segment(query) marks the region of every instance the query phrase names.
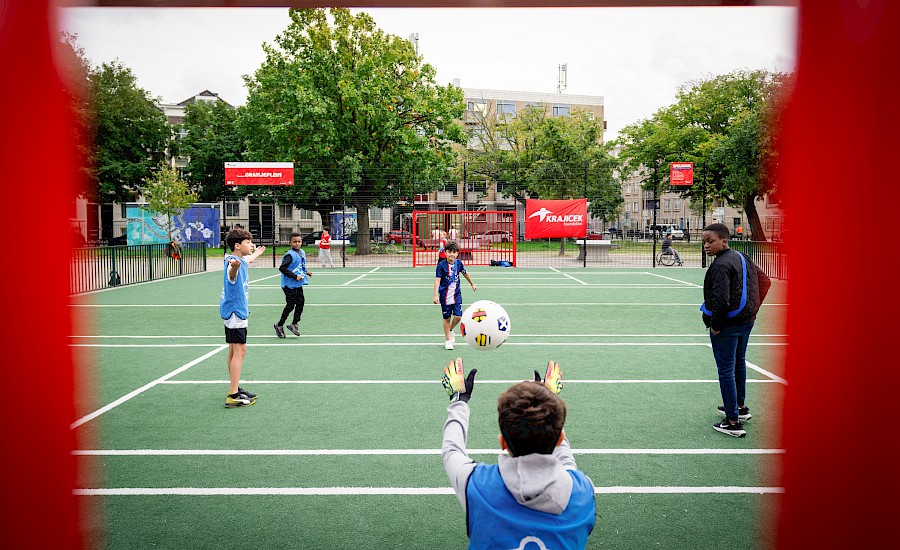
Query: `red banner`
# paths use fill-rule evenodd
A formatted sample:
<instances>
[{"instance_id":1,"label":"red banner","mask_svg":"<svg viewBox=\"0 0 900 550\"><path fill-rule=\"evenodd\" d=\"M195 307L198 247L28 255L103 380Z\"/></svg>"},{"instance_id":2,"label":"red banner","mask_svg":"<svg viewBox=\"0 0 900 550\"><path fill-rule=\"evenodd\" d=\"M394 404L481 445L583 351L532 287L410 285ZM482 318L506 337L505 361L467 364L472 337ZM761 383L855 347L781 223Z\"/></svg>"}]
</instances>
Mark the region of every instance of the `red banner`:
<instances>
[{"instance_id":1,"label":"red banner","mask_svg":"<svg viewBox=\"0 0 900 550\"><path fill-rule=\"evenodd\" d=\"M674 162L670 164L670 186L693 186L693 162Z\"/></svg>"},{"instance_id":2,"label":"red banner","mask_svg":"<svg viewBox=\"0 0 900 550\"><path fill-rule=\"evenodd\" d=\"M268 186L292 186L294 182L293 167L293 162L225 162L225 186L245 185Z\"/></svg>"},{"instance_id":3,"label":"red banner","mask_svg":"<svg viewBox=\"0 0 900 550\"><path fill-rule=\"evenodd\" d=\"M584 238L587 230L587 199L561 200L537 200L527 199L526 205L525 239L532 239L569 237Z\"/></svg>"}]
</instances>

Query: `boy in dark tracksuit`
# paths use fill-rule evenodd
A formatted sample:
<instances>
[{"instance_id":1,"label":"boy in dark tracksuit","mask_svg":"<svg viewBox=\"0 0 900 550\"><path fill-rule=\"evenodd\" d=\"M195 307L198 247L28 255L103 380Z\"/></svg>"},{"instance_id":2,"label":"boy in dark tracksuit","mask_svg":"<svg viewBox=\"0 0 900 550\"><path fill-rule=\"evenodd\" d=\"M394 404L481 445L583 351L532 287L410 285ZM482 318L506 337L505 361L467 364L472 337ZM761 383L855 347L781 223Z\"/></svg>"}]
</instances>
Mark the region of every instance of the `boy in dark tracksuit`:
<instances>
[{"instance_id":1,"label":"boy in dark tracksuit","mask_svg":"<svg viewBox=\"0 0 900 550\"><path fill-rule=\"evenodd\" d=\"M717 409L727 417L713 426L714 430L736 437L746 436L742 421L751 419L749 408L745 405L746 387L746 351L749 339L757 314L771 284L769 277L754 265L746 255L730 249L728 245L729 230L724 224L716 223L705 227L702 237L705 252L716 257L706 273L704 284L704 302L701 308L704 324L709 328L711 344L716 362L723 405Z\"/></svg>"},{"instance_id":2,"label":"boy in dark tracksuit","mask_svg":"<svg viewBox=\"0 0 900 550\"><path fill-rule=\"evenodd\" d=\"M298 324L301 318L305 302L303 291L303 286L309 284L309 276L314 275L306 268L306 256L302 248L302 236L296 232L291 234L290 241L291 248L284 256L280 267L282 288L285 295L286 304L279 320L274 326L276 334L279 338L285 338L284 324L293 309L292 323L286 327L296 336L300 336Z\"/></svg>"},{"instance_id":3,"label":"boy in dark tracksuit","mask_svg":"<svg viewBox=\"0 0 900 550\"><path fill-rule=\"evenodd\" d=\"M577 466L563 428L566 415L566 405L557 395L563 386L558 362L550 361L543 383L537 370L534 380L513 385L497 399L500 448L508 452L498 456L499 463L492 465L473 461L466 452L470 410L468 404L474 386L475 368L463 379L462 359L458 358L445 368L442 382L451 400L444 428L442 451L443 464L457 498L465 511L470 549L546 548L551 549L583 549L595 524L596 508L593 483Z\"/></svg>"}]
</instances>

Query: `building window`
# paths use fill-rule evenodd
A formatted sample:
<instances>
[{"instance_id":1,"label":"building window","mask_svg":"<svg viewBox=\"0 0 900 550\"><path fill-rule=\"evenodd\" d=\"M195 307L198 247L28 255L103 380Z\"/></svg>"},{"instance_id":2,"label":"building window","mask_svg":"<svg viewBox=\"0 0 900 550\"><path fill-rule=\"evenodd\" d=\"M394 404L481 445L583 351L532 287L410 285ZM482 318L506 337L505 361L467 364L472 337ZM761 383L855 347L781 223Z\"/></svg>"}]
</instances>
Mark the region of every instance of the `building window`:
<instances>
[{"instance_id":1,"label":"building window","mask_svg":"<svg viewBox=\"0 0 900 550\"><path fill-rule=\"evenodd\" d=\"M239 202L225 202L225 215L228 217L239 217Z\"/></svg>"},{"instance_id":2,"label":"building window","mask_svg":"<svg viewBox=\"0 0 900 550\"><path fill-rule=\"evenodd\" d=\"M570 104L553 104L552 116L570 116Z\"/></svg>"},{"instance_id":3,"label":"building window","mask_svg":"<svg viewBox=\"0 0 900 550\"><path fill-rule=\"evenodd\" d=\"M278 204L279 218L284 219L292 219L293 215L293 205Z\"/></svg>"},{"instance_id":4,"label":"building window","mask_svg":"<svg viewBox=\"0 0 900 550\"><path fill-rule=\"evenodd\" d=\"M313 220L315 215L315 211L303 209L298 209L299 211L299 216L301 220Z\"/></svg>"},{"instance_id":5,"label":"building window","mask_svg":"<svg viewBox=\"0 0 900 550\"><path fill-rule=\"evenodd\" d=\"M540 102L526 102L525 104L525 108L531 108L541 110L545 109L544 108L544 104Z\"/></svg>"},{"instance_id":6,"label":"building window","mask_svg":"<svg viewBox=\"0 0 900 550\"><path fill-rule=\"evenodd\" d=\"M669 199L664 199L664 211L670 211L671 209L671 200Z\"/></svg>"},{"instance_id":7,"label":"building window","mask_svg":"<svg viewBox=\"0 0 900 550\"><path fill-rule=\"evenodd\" d=\"M632 212L636 213L639 211L638 208L638 201L633 201L632 206Z\"/></svg>"},{"instance_id":8,"label":"building window","mask_svg":"<svg viewBox=\"0 0 900 550\"><path fill-rule=\"evenodd\" d=\"M486 113L487 107L487 103L483 100L471 100L467 102L467 110L471 112L476 113L483 115Z\"/></svg>"},{"instance_id":9,"label":"building window","mask_svg":"<svg viewBox=\"0 0 900 550\"><path fill-rule=\"evenodd\" d=\"M443 187L443 191L447 192L451 192L454 196L458 194L458 186L456 182L447 182L449 183L445 183Z\"/></svg>"},{"instance_id":10,"label":"building window","mask_svg":"<svg viewBox=\"0 0 900 550\"><path fill-rule=\"evenodd\" d=\"M679 211L680 211L681 207L680 203L680 199L676 199L678 198L674 199L674 210Z\"/></svg>"},{"instance_id":11,"label":"building window","mask_svg":"<svg viewBox=\"0 0 900 550\"><path fill-rule=\"evenodd\" d=\"M506 100L498 100L496 104L497 116L504 116L515 117L516 113L516 107L515 102Z\"/></svg>"}]
</instances>

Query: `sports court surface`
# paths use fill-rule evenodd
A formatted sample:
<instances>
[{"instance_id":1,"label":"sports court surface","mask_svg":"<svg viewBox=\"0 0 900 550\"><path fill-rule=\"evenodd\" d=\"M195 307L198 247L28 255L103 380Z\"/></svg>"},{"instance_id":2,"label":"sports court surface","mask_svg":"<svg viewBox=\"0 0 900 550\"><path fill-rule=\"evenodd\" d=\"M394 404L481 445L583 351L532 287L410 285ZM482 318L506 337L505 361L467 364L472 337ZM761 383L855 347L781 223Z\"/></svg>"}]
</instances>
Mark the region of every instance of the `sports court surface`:
<instances>
[{"instance_id":1,"label":"sports court surface","mask_svg":"<svg viewBox=\"0 0 900 550\"><path fill-rule=\"evenodd\" d=\"M465 549L465 516L449 486L440 459L441 430L449 400L438 382L443 366L458 355L479 371L471 402L470 453L477 461L497 461L496 397L511 384L544 369L549 358L561 363L568 414L566 430L579 465L596 484L598 517L588 548L747 548L767 545L781 496L778 478L783 453L778 444L781 402L786 384L781 360L787 340L783 330L786 284L776 280L760 313L748 352L748 403L753 414L744 439L732 438L712 430L720 402L715 365L698 309L705 269L645 269L469 268L479 292L462 283L464 304L487 298L504 305L512 320L512 337L496 351L477 352L458 339L455 351L444 350L439 307L431 303L434 268L366 268L323 270L314 267L299 337L276 338L272 327L285 303L276 269L251 267L249 341L242 386L260 395L253 407L225 410L227 348L217 307L222 285L221 270L74 297L76 312L90 320L70 340L92 369L90 388L78 400L79 484L94 535L108 548L388 548Z\"/></svg>"}]
</instances>

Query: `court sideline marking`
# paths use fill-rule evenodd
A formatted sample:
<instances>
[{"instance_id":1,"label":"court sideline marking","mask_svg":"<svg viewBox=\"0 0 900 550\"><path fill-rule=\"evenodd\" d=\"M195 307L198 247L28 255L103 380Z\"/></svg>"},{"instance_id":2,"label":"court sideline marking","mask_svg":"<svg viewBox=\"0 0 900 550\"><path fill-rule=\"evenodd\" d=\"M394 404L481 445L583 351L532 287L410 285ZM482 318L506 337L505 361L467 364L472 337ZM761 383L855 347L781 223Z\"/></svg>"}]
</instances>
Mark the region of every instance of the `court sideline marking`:
<instances>
[{"instance_id":1,"label":"court sideline marking","mask_svg":"<svg viewBox=\"0 0 900 550\"><path fill-rule=\"evenodd\" d=\"M697 288L703 288L703 286L688 282L651 272L645 272L646 274L672 281L681 283L685 285L689 285L690 287Z\"/></svg>"},{"instance_id":2,"label":"court sideline marking","mask_svg":"<svg viewBox=\"0 0 900 550\"><path fill-rule=\"evenodd\" d=\"M74 456L359 456L399 456L442 455L442 449L102 449L96 450L72 450ZM777 448L729 449L704 448L688 449L667 449L613 448L605 449L595 448L573 449L572 453L576 455L773 455L784 454L786 450ZM502 450L496 449L468 449L467 455L493 455L504 454Z\"/></svg>"},{"instance_id":3,"label":"court sideline marking","mask_svg":"<svg viewBox=\"0 0 900 550\"><path fill-rule=\"evenodd\" d=\"M74 489L73 494L77 496L161 496L268 496L272 495L305 496L365 495L455 495L454 490L450 487L429 487L407 488L385 487L295 487L270 488L218 487L213 488L183 487L171 488L118 488L96 489ZM594 494L784 494L784 487L746 487L724 486L688 487L662 486L642 487L609 486L611 487L595 487Z\"/></svg>"},{"instance_id":4,"label":"court sideline marking","mask_svg":"<svg viewBox=\"0 0 900 550\"><path fill-rule=\"evenodd\" d=\"M586 286L590 286L589 284L585 282L566 273L564 273L553 267L549 267L549 269L553 271L571 279L581 284Z\"/></svg>"},{"instance_id":5,"label":"court sideline marking","mask_svg":"<svg viewBox=\"0 0 900 550\"><path fill-rule=\"evenodd\" d=\"M217 348L155 380L131 392L85 416L77 420L70 425L70 429L74 429L114 408L123 403L178 374L216 354L223 350L227 349L229 345L219 345Z\"/></svg>"},{"instance_id":6,"label":"court sideline marking","mask_svg":"<svg viewBox=\"0 0 900 550\"><path fill-rule=\"evenodd\" d=\"M370 274L374 273L380 269L380 267L375 267L375 268L366 273L364 273L361 275L347 282L340 286L347 286L354 282L363 278Z\"/></svg>"}]
</instances>

